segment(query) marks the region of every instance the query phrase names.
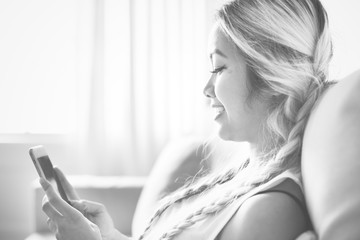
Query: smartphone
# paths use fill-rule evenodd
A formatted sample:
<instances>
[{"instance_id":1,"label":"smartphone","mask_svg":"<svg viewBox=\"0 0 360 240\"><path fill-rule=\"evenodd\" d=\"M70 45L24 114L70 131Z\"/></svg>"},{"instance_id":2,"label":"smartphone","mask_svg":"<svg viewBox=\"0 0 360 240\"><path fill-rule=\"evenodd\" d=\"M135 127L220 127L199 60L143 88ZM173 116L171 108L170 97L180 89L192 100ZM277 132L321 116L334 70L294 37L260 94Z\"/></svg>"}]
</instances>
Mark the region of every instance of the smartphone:
<instances>
[{"instance_id":1,"label":"smartphone","mask_svg":"<svg viewBox=\"0 0 360 240\"><path fill-rule=\"evenodd\" d=\"M69 200L59 179L53 168L53 166L48 155L45 150L45 148L41 145L33 147L29 148L29 153L32 160L34 164L39 176L46 179L47 180L57 189L62 199L66 201L67 203L71 205Z\"/></svg>"}]
</instances>

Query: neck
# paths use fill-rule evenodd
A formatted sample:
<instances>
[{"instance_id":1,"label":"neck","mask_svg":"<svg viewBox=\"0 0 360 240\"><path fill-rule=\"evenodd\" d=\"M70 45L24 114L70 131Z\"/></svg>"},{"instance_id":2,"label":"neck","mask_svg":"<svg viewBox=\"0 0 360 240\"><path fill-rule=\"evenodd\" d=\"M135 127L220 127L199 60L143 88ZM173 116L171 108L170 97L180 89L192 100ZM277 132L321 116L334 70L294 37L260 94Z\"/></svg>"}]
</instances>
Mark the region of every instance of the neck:
<instances>
[{"instance_id":1,"label":"neck","mask_svg":"<svg viewBox=\"0 0 360 240\"><path fill-rule=\"evenodd\" d=\"M254 161L263 161L264 154L267 152L269 147L267 142L265 138L261 136L257 136L259 137L255 140L257 141L250 142L250 159Z\"/></svg>"},{"instance_id":2,"label":"neck","mask_svg":"<svg viewBox=\"0 0 360 240\"><path fill-rule=\"evenodd\" d=\"M263 158L261 157L263 153L263 152L261 147L257 144L250 143L250 152L249 156L252 161L259 161Z\"/></svg>"}]
</instances>

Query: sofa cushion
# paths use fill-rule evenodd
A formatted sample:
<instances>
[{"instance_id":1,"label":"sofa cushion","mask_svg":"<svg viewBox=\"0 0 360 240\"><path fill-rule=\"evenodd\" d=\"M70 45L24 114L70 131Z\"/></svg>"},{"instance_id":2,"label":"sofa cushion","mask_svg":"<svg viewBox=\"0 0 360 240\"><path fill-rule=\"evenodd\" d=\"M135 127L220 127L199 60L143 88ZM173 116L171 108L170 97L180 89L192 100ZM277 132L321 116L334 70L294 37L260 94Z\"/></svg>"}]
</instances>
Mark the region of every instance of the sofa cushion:
<instances>
[{"instance_id":1,"label":"sofa cushion","mask_svg":"<svg viewBox=\"0 0 360 240\"><path fill-rule=\"evenodd\" d=\"M310 213L315 229L319 235L319 239L325 239L329 240L336 239L359 239L360 233L359 225L360 221L360 114L360 71L359 71L338 82L325 93L312 113L308 122L304 136L302 154L302 169L305 193L306 198Z\"/></svg>"},{"instance_id":2,"label":"sofa cushion","mask_svg":"<svg viewBox=\"0 0 360 240\"><path fill-rule=\"evenodd\" d=\"M201 139L193 137L189 137L173 141L167 146L163 150L157 160L149 176L143 191L141 194L136 210L133 222L132 229L135 236L139 235L143 230L147 224L150 216L152 215L160 198L182 186L188 179L193 177L202 168L206 170L210 168L210 164L209 161L201 161L205 159L204 146L204 141Z\"/></svg>"}]
</instances>

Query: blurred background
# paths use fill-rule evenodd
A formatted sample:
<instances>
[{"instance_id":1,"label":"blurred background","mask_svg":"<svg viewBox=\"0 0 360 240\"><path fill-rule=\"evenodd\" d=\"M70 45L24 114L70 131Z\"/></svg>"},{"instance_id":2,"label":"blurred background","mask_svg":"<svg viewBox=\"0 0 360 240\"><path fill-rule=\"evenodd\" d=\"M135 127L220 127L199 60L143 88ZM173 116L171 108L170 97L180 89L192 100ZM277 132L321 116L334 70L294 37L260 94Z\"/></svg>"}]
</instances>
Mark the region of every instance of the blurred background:
<instances>
[{"instance_id":1,"label":"blurred background","mask_svg":"<svg viewBox=\"0 0 360 240\"><path fill-rule=\"evenodd\" d=\"M53 162L62 168L65 173L73 175L124 176L147 176L161 149L169 142L188 136L207 138L213 133L213 124L202 89L209 75L210 66L207 54L207 39L214 12L224 0L17 0L0 0L0 190L0 240L24 239L33 229L32 209L33 205L31 186L37 175L28 154L28 147L41 144L45 146ZM360 22L360 3L356 0L322 0L329 15L335 52L331 67L331 78L339 79L358 69L360 65L360 32L358 26Z\"/></svg>"}]
</instances>

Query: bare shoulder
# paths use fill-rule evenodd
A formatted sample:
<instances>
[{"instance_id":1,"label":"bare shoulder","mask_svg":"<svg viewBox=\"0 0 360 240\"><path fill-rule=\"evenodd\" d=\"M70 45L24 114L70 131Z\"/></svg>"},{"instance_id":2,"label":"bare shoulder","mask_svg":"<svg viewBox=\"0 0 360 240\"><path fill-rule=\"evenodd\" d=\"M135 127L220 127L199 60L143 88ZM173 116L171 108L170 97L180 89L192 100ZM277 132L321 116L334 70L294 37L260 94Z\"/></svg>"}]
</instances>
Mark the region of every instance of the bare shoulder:
<instances>
[{"instance_id":1,"label":"bare shoulder","mask_svg":"<svg viewBox=\"0 0 360 240\"><path fill-rule=\"evenodd\" d=\"M224 228L220 236L220 240L232 240L245 239L252 240L252 239L283 240L294 239L306 230L306 217L298 203L288 195L280 192L270 192L253 196L244 202L237 212Z\"/></svg>"},{"instance_id":2,"label":"bare shoulder","mask_svg":"<svg viewBox=\"0 0 360 240\"><path fill-rule=\"evenodd\" d=\"M311 114L305 130L302 152L302 172L306 198L310 214L316 231L318 232L320 239L358 239L352 237L359 236L360 230L357 226L360 219L360 191L358 187L360 180L360 163L359 165L360 154L360 70L339 81L339 82L329 89L323 96ZM349 238L344 235L345 232Z\"/></svg>"}]
</instances>

